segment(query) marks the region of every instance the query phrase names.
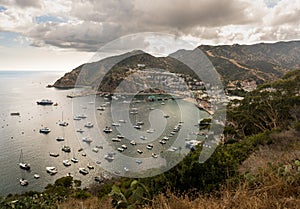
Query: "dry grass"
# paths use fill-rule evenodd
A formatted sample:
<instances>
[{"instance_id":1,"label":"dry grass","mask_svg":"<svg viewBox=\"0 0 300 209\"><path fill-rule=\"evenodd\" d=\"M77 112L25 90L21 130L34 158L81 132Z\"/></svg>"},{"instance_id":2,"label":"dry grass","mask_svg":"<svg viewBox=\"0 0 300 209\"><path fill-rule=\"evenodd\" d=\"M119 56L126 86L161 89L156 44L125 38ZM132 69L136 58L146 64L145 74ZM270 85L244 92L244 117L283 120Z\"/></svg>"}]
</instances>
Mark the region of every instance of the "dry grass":
<instances>
[{"instance_id":1,"label":"dry grass","mask_svg":"<svg viewBox=\"0 0 300 209\"><path fill-rule=\"evenodd\" d=\"M264 185L254 190L245 184L241 186L234 191L231 191L227 189L221 190L221 195L202 196L192 200L187 196L181 196L179 197L171 193L167 193L167 197L162 194L158 195L153 201L151 205L144 208L147 209L228 209L235 209L260 209L291 208L295 209L300 208L300 193L299 186L293 187L290 186L286 187L286 184L281 182L277 179L275 184L271 186L271 182L268 182L268 185ZM289 187L292 191L286 191Z\"/></svg>"},{"instance_id":2,"label":"dry grass","mask_svg":"<svg viewBox=\"0 0 300 209\"><path fill-rule=\"evenodd\" d=\"M101 201L100 201L98 197L93 196L85 200L71 199L70 199L66 202L61 204L58 208L61 209L101 209L113 209L113 207L111 205L111 200L109 199L105 199Z\"/></svg>"},{"instance_id":3,"label":"dry grass","mask_svg":"<svg viewBox=\"0 0 300 209\"><path fill-rule=\"evenodd\" d=\"M250 155L250 157L241 164L239 171L242 173L249 171L253 173L257 173L259 167L264 169L267 168L269 162L277 164L279 163L286 164L291 162L291 160L300 159L300 138L298 133L292 130L284 131L280 133L275 133L270 136L272 138L273 144L266 146L260 146L259 150Z\"/></svg>"}]
</instances>

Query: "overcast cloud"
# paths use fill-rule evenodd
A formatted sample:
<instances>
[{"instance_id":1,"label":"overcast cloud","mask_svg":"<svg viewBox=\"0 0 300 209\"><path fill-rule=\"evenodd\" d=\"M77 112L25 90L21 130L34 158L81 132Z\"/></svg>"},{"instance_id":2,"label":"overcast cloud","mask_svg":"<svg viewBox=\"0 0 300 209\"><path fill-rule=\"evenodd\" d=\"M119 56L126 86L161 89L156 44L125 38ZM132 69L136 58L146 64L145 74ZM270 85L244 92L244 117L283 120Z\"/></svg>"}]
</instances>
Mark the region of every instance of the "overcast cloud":
<instances>
[{"instance_id":1,"label":"overcast cloud","mask_svg":"<svg viewBox=\"0 0 300 209\"><path fill-rule=\"evenodd\" d=\"M300 21L300 0L221 0L121 0L117 1L99 0L18 0L11 1L0 0L0 6L5 7L5 11L0 12L0 31L16 32L24 36L30 45L38 47L56 47L64 49L75 49L81 51L95 51L106 43L124 35L141 32L162 32L174 34L177 36L188 37L198 40L200 44L221 44L244 43L255 43L265 41L273 41L299 39L300 35L299 27ZM49 21L49 17L58 18L65 21ZM43 21L43 16L47 16L48 20ZM37 16L41 22L35 21Z\"/></svg>"}]
</instances>

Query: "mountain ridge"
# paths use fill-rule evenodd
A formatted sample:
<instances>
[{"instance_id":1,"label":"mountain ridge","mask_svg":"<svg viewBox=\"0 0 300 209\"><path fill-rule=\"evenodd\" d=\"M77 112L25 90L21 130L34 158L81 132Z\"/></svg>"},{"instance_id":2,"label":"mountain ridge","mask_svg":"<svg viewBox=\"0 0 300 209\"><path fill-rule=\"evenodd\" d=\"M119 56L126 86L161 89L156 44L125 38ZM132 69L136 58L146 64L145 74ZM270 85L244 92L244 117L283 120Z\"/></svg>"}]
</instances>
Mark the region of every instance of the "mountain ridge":
<instances>
[{"instance_id":1,"label":"mountain ridge","mask_svg":"<svg viewBox=\"0 0 300 209\"><path fill-rule=\"evenodd\" d=\"M212 45L201 45L196 48L204 53L211 62L219 74L225 86L230 83L245 80L250 81L254 81L258 84L268 81L272 81L281 77L287 72L300 68L300 41L292 41L288 42L261 43L250 45L238 45L240 44L211 46ZM182 72L189 71L189 68L174 58L189 51L181 49L166 57L155 57L140 50L137 50L123 54L106 58L96 62L83 64L74 69L56 81L53 86L57 88L71 88L75 87L76 81L85 85L91 85L95 88L95 83L99 82L98 77L103 75L104 72L115 76L114 79L106 76L113 86L126 74L126 68L135 68L139 63L145 65L145 67L156 67L163 68L171 72ZM79 73L85 68L84 83L77 81ZM108 85L100 90L108 92L112 90ZM113 73L109 73L110 69L120 72L119 79L117 74Z\"/></svg>"}]
</instances>

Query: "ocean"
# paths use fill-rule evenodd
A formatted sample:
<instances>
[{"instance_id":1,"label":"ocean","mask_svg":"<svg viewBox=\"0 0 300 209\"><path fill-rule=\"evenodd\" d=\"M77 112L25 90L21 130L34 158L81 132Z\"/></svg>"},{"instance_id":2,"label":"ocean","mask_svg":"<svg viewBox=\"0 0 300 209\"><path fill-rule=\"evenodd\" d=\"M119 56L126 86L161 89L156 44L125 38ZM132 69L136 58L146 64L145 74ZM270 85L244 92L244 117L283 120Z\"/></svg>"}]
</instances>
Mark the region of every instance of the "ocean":
<instances>
[{"instance_id":1,"label":"ocean","mask_svg":"<svg viewBox=\"0 0 300 209\"><path fill-rule=\"evenodd\" d=\"M0 194L5 195L12 193L21 193L32 190L41 191L50 183L54 183L57 178L65 176L70 173L77 179L82 180L82 186L86 187L95 182L93 177L105 174L106 176L115 175L132 176L129 172L137 173L147 167L153 167L157 170L161 168L155 167L160 157L156 159L151 157L152 153L167 156L167 149L174 148L171 152L174 160L174 153L181 155L188 153L188 149L184 147L185 141L199 137L194 134L197 130L196 125L199 119L208 117L207 113L198 110L193 104L183 101L166 100L163 105L161 101L149 103L144 102L144 98L136 98L136 103L129 107L138 109L138 114L129 115L128 110L119 105L127 104L127 97L119 97L117 108L111 111L110 102L107 98L91 96L75 98L68 98L67 95L72 94L74 90L60 90L53 88L46 88L47 84L52 84L65 73L61 72L30 72L26 71L10 72L0 71L0 178ZM111 126L112 122L123 119L118 117L123 115L125 110L129 116L129 121L117 127L112 127L113 131L111 134L104 134L102 130L107 126ZM161 145L158 141L172 131L179 121L184 122L182 132L175 134L174 139L167 140L165 145ZM31 165L30 171L21 170L18 166L21 150L23 154L23 160ZM58 105L45 106L37 105L37 100L50 99ZM144 127L140 130L131 131L132 125L137 121L145 121ZM84 176L79 173L79 168L83 167L87 169L87 164L93 165L95 169L89 170L89 174ZM61 162L66 159L70 160L73 157L79 158L78 164L71 162L71 166L65 167ZM51 177L46 171L46 166L55 166L59 172ZM118 133L126 136L120 143L112 142L111 139L117 137ZM116 157L112 163L104 159L105 154L112 153ZM22 176L30 182L28 186L20 186L19 180ZM48 127L52 131L48 134L39 134L39 128ZM88 117L79 121L73 120L74 115L84 114ZM70 153L66 153L61 150L63 145L68 145L72 148ZM93 141L89 144L81 141L83 137L90 137ZM116 150L123 144L129 147L121 153ZM103 104L107 104L105 111L100 111L96 108ZM57 124L62 120L67 121L69 125L64 127ZM48 156L50 152L60 153L58 158ZM159 134L147 133L150 128L158 130ZM153 150L149 150L145 148L148 143L154 144ZM90 128L83 127L88 122L93 123L94 127ZM60 142L56 141L56 137L64 137L65 141ZM145 136L147 140L138 139L137 134ZM138 143L133 147L129 142L133 139ZM19 112L20 116L12 116L11 112ZM168 164L167 169L176 164L175 161ZM143 155L136 153L137 149L144 151ZM34 174L40 174L40 179L34 179ZM135 163L136 159L142 161L142 165ZM79 128L85 131L82 133L75 132ZM97 146L98 152L91 151ZM88 156L82 156L83 151ZM170 118L163 118L166 114ZM84 150L79 152L80 147Z\"/></svg>"}]
</instances>

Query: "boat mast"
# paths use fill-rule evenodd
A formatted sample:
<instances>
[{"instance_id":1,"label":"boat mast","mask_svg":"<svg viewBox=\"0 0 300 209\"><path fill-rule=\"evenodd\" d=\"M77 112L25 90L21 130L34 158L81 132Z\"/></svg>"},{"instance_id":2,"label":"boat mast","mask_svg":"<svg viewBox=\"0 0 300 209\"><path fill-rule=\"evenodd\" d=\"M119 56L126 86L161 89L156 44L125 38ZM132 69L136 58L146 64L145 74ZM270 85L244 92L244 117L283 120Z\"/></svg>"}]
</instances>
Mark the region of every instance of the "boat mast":
<instances>
[{"instance_id":1,"label":"boat mast","mask_svg":"<svg viewBox=\"0 0 300 209\"><path fill-rule=\"evenodd\" d=\"M21 152L19 158L19 163L23 163L23 153L21 148Z\"/></svg>"}]
</instances>

